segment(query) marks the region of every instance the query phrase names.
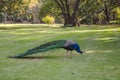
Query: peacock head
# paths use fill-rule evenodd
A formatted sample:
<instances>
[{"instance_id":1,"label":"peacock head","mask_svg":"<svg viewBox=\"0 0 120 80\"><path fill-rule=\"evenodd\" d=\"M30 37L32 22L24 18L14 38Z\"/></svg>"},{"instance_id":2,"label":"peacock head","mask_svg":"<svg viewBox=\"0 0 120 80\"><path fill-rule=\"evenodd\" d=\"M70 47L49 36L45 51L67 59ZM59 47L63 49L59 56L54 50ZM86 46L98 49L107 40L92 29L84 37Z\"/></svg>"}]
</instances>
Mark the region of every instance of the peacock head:
<instances>
[{"instance_id":1,"label":"peacock head","mask_svg":"<svg viewBox=\"0 0 120 80\"><path fill-rule=\"evenodd\" d=\"M76 51L77 52L82 54L83 53L80 49L79 45L78 44L74 44L73 46Z\"/></svg>"}]
</instances>

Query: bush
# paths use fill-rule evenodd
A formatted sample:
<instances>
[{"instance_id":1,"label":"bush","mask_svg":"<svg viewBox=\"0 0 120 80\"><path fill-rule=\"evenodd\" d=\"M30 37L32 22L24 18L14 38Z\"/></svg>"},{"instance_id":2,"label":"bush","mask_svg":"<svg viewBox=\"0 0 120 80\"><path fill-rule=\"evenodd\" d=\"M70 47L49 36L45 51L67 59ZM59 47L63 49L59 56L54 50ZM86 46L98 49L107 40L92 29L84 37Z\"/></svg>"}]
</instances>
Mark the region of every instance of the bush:
<instances>
[{"instance_id":1,"label":"bush","mask_svg":"<svg viewBox=\"0 0 120 80\"><path fill-rule=\"evenodd\" d=\"M54 18L51 16L46 16L42 18L42 21L47 24L51 24L54 23Z\"/></svg>"}]
</instances>

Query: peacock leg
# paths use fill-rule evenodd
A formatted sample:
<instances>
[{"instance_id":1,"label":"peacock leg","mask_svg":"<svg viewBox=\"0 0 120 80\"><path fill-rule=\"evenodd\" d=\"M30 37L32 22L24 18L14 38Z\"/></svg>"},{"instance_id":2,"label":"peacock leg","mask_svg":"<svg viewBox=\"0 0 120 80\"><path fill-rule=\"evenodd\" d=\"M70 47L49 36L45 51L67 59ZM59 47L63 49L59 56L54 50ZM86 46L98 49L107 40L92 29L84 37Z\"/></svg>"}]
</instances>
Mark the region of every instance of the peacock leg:
<instances>
[{"instance_id":1,"label":"peacock leg","mask_svg":"<svg viewBox=\"0 0 120 80\"><path fill-rule=\"evenodd\" d=\"M71 53L70 49L69 51L68 49L66 54L68 57Z\"/></svg>"}]
</instances>

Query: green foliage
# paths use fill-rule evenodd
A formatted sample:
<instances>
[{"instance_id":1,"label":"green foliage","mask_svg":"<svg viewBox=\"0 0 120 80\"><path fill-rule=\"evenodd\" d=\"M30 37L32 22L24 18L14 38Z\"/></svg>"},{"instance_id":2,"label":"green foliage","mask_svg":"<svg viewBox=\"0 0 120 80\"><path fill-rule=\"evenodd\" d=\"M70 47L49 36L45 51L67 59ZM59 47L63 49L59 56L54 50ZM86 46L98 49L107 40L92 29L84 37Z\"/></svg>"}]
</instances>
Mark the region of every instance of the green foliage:
<instances>
[{"instance_id":1,"label":"green foliage","mask_svg":"<svg viewBox=\"0 0 120 80\"><path fill-rule=\"evenodd\" d=\"M104 16L104 12L102 12L98 14L98 18L100 19L104 19L105 15Z\"/></svg>"},{"instance_id":2,"label":"green foliage","mask_svg":"<svg viewBox=\"0 0 120 80\"><path fill-rule=\"evenodd\" d=\"M54 15L54 16L58 14L58 9L56 9L57 7L55 3L54 4L54 0L47 0L43 1L39 14L40 16L53 15Z\"/></svg>"},{"instance_id":3,"label":"green foliage","mask_svg":"<svg viewBox=\"0 0 120 80\"><path fill-rule=\"evenodd\" d=\"M23 4L23 0L0 0L0 4L1 8L0 6L0 12L6 12L10 14L14 14L13 13L18 11L18 9L19 11L22 4Z\"/></svg>"},{"instance_id":4,"label":"green foliage","mask_svg":"<svg viewBox=\"0 0 120 80\"><path fill-rule=\"evenodd\" d=\"M63 19L64 19L63 14L70 14L67 16L71 16L74 11L74 5L72 5L76 2L74 1L79 1L79 0L0 0L0 19L2 23L2 20L6 20L3 18L7 17L8 18L6 19L11 20L14 18L17 22L17 19L19 19L33 22L34 19L34 22L39 22L39 19L42 20L40 19L46 15L50 15L54 16L57 20L56 21L60 22L62 18ZM76 14L78 19L83 20L88 18L92 21L94 20L91 20L95 17L96 18L94 14L94 13L97 14L98 17L97 18L103 19L103 17L105 18L106 17L105 10L105 4L106 6L109 14L107 15L111 14L110 15L109 17L113 17L111 12L111 10L117 7L119 7L119 3L117 2L120 0L80 0L79 8L77 11L79 11ZM60 6L56 4L56 1L60 2L60 4L64 5L61 7L63 10L61 11L60 8ZM115 15L114 15L116 20L116 17L120 18L119 14L116 16L115 17L116 13ZM12 19L9 19L8 17L11 17ZM64 13L61 13L63 12L64 10ZM102 13L102 15L100 14ZM103 15L105 16L101 16ZM119 10L118 11L119 13Z\"/></svg>"},{"instance_id":5,"label":"green foliage","mask_svg":"<svg viewBox=\"0 0 120 80\"><path fill-rule=\"evenodd\" d=\"M120 8L118 6L117 11L117 18L120 19Z\"/></svg>"},{"instance_id":6,"label":"green foliage","mask_svg":"<svg viewBox=\"0 0 120 80\"><path fill-rule=\"evenodd\" d=\"M42 20L44 22L47 24L52 24L54 22L54 18L53 17L48 15L48 16L43 17Z\"/></svg>"},{"instance_id":7,"label":"green foliage","mask_svg":"<svg viewBox=\"0 0 120 80\"><path fill-rule=\"evenodd\" d=\"M112 10L115 14L116 12L116 18L118 19L110 21L110 23L115 24L120 24L120 8L118 7L117 7Z\"/></svg>"}]
</instances>

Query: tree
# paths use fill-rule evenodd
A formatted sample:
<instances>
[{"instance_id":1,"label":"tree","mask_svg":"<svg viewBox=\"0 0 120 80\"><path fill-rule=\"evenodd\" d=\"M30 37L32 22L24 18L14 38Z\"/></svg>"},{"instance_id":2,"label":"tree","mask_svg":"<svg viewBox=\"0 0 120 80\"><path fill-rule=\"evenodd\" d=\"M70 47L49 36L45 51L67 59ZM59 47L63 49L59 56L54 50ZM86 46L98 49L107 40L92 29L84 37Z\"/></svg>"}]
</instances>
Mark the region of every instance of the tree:
<instances>
[{"instance_id":1,"label":"tree","mask_svg":"<svg viewBox=\"0 0 120 80\"><path fill-rule=\"evenodd\" d=\"M101 3L97 0L84 0L86 1L81 1L81 5L78 7L80 8L79 11L79 17L81 21L81 23L88 24L93 24L91 23L96 24L98 23L98 13L101 12Z\"/></svg>"},{"instance_id":2,"label":"tree","mask_svg":"<svg viewBox=\"0 0 120 80\"><path fill-rule=\"evenodd\" d=\"M85 17L81 17L83 18L83 21L84 19L89 21L87 22L92 22L94 24L100 24L98 23L103 24L109 24L110 21L112 16L116 17L115 16L116 12L114 14L112 10L117 7L118 7L117 3L115 1L111 0L90 0L85 2L86 4L87 5L82 5L79 13L82 13L80 15Z\"/></svg>"},{"instance_id":3,"label":"tree","mask_svg":"<svg viewBox=\"0 0 120 80\"><path fill-rule=\"evenodd\" d=\"M120 8L120 0L111 0L112 3L119 6Z\"/></svg>"},{"instance_id":4,"label":"tree","mask_svg":"<svg viewBox=\"0 0 120 80\"><path fill-rule=\"evenodd\" d=\"M55 4L58 4L59 8L61 9L64 20L64 26L80 26L79 20L78 17L78 11L80 3L80 0L53 0L57 3Z\"/></svg>"},{"instance_id":5,"label":"tree","mask_svg":"<svg viewBox=\"0 0 120 80\"><path fill-rule=\"evenodd\" d=\"M112 12L114 15L113 15L114 17L115 13L113 13L113 10L118 7L118 3L116 2L119 0L101 0L103 3L103 10L105 17L104 18L104 22L108 24L110 22L111 18L110 17L112 16ZM101 6L101 8L102 8L102 7Z\"/></svg>"},{"instance_id":6,"label":"tree","mask_svg":"<svg viewBox=\"0 0 120 80\"><path fill-rule=\"evenodd\" d=\"M29 6L29 8L32 14L34 23L39 23L38 16L39 11L40 9L39 10L40 6L40 2L39 4L38 0L31 0Z\"/></svg>"},{"instance_id":7,"label":"tree","mask_svg":"<svg viewBox=\"0 0 120 80\"><path fill-rule=\"evenodd\" d=\"M0 12L3 17L4 17L4 21L6 21L8 17L9 19L12 18L13 20L13 15L15 12L16 14L19 9L20 9L20 5L24 4L22 2L22 0L0 0Z\"/></svg>"}]
</instances>

